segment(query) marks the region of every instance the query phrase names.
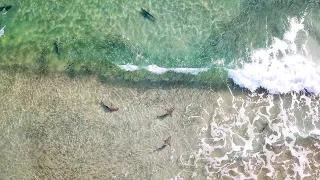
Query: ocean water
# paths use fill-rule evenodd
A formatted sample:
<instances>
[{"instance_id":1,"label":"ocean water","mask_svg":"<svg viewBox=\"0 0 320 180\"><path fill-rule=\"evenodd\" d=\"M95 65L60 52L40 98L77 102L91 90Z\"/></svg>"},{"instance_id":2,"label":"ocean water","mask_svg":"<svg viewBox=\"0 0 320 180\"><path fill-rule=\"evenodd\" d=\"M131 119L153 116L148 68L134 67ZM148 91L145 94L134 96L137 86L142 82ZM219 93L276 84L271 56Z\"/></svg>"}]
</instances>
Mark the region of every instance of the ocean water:
<instances>
[{"instance_id":1,"label":"ocean water","mask_svg":"<svg viewBox=\"0 0 320 180\"><path fill-rule=\"evenodd\" d=\"M320 143L319 95L320 91L320 2L316 0L307 1L281 0L260 1L254 0L229 1L211 0L146 1L78 0L65 1L55 0L42 1L38 0L0 1L0 6L13 5L10 9L2 11L0 17L0 116L0 179L304 179L319 179ZM108 113L99 105L100 101L120 107L118 112ZM175 108L173 115L163 119L155 118L171 107ZM154 152L170 135L172 139L171 145L158 152ZM141 8L148 9L155 19L142 14Z\"/></svg>"},{"instance_id":2,"label":"ocean water","mask_svg":"<svg viewBox=\"0 0 320 180\"><path fill-rule=\"evenodd\" d=\"M194 81L210 83L214 81L218 84L228 79L229 70L240 69L247 62L258 61L256 56L251 55L264 48L267 52L275 43L275 38L283 41L286 45L296 39L287 39L285 35L295 23L299 23L304 19L303 23L306 27L296 34L300 38L296 51L301 50L307 36L318 42L318 35L319 1L306 2L294 1L271 1L265 2L245 0L236 2L228 1L201 1L197 2L184 0L173 2L159 1L89 1L83 2L79 0L65 2L53 1L1 1L2 4L12 4L12 8L3 12L0 18L0 25L5 35L0 39L1 47L1 66L19 67L42 72L66 72L70 74L78 73L82 74L91 73L128 80L138 81L148 79L156 81L166 81L174 79L178 81L194 79ZM141 8L148 9L156 18L155 22L142 15ZM131 70L146 69L133 73L125 73L119 69ZM181 76L180 73L202 74L198 76ZM156 76L152 73L160 74L170 72L163 76ZM304 31L308 35L301 35ZM276 47L283 51L283 47ZM274 56L278 52L273 52Z\"/></svg>"}]
</instances>

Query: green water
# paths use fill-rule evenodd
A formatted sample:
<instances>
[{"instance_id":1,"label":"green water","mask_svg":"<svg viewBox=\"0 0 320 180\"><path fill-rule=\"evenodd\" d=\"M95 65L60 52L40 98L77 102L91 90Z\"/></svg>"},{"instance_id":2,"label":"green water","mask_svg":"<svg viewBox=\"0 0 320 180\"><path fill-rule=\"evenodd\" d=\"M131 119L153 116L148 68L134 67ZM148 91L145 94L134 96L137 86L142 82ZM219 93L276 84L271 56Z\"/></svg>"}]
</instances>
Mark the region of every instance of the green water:
<instances>
[{"instance_id":1,"label":"green water","mask_svg":"<svg viewBox=\"0 0 320 180\"><path fill-rule=\"evenodd\" d=\"M14 5L6 14L0 16L0 27L6 26L4 36L0 38L0 51L1 55L0 64L4 68L15 68L30 69L42 73L46 73L50 71L58 71L67 72L70 76L79 73L96 74L123 79L136 80L150 78L156 80L174 79L177 74L161 77L145 72L125 73L119 70L115 65L128 64L143 66L155 64L161 67L215 67L212 63L222 58L225 66L229 66L233 60L246 57L248 50L265 47L272 37L281 37L288 26L288 17L301 16L306 12L312 16L319 7L319 1L272 1L264 2L249 0L234 1L228 0L212 0L194 1L190 0L168 1L132 1L90 0L86 1L78 0L66 1L56 0L40 1L42 0L5 1L1 0L0 5L9 4ZM224 70L213 70L198 77L191 77L199 82L216 76L215 73L222 74L222 77L226 77ZM149 10L157 18L154 22L141 16L141 7Z\"/></svg>"},{"instance_id":2,"label":"green water","mask_svg":"<svg viewBox=\"0 0 320 180\"><path fill-rule=\"evenodd\" d=\"M250 98L247 94L237 90L232 92L221 88L227 78L226 68L236 67L239 59L247 60L247 53L251 50L264 47L271 42L272 37L282 37L289 25L288 18L302 16L306 13L306 30L319 41L319 36L313 28L313 21L319 18L320 1L282 0L259 1L255 0L241 0L237 1L225 0L199 1L187 0L169 1L163 0L157 1L65 0L40 0L6 1L0 0L0 6L8 3L14 6L4 15L0 15L0 28L5 27L5 36L0 37L0 118L0 179L133 179L163 179L175 177L182 172L181 178L190 179L198 172L197 179L206 179L210 177L221 179L221 175L211 176L206 169L211 157L221 156L219 151L200 156L201 161L195 162L189 155L198 150L201 137L213 139L211 125L204 133L202 127L213 122L228 126L236 121L247 120L240 129L238 125L230 126L236 134L247 138L248 127L254 129L263 129L260 120L268 119L276 125L287 119L281 114L282 104L279 98L260 102L260 96ZM144 70L133 72L122 71L116 65L127 63L142 66L153 64L163 67L212 67L209 71L194 75L168 72L160 76ZM298 104L290 97L285 101L292 101L292 109L282 108L289 115L296 113L298 123L309 124L308 118L318 121L318 98L313 99L311 105L306 108L307 99ZM319 161L317 144L311 139L302 147L309 147L315 155L309 157L311 163L310 174L314 177L319 174L316 166ZM214 88L207 90L196 88L161 88L153 89L149 86L164 87L159 81L171 84L186 84L196 86L209 85ZM100 105L100 100L120 107L119 112L110 114L103 111ZM176 107L174 116L161 121L154 118L169 107ZM291 155L283 159L276 159L275 167L284 162L283 166L291 167L290 163L298 164L295 158ZM162 146L163 139L172 136L172 147L168 147L159 153L149 153ZM140 14L140 7L150 9L156 19L154 23ZM276 132L267 127L264 133L255 133L255 137L273 136ZM121 88L110 85L110 81L130 83L131 88ZM51 72L65 73L72 77L80 75L97 75L98 79L94 76L79 77L72 79ZM282 180L287 170L278 167L276 177ZM241 159L235 166L245 168L246 161ZM20 73L2 72L2 71L30 71L33 73ZM261 179L266 179L265 173L263 169L258 174ZM224 65L211 65L218 60L223 60ZM257 119L253 117L252 113L262 114ZM249 161L260 169L258 162ZM258 142L257 146L261 147L265 142ZM133 88L132 84L138 84L138 88ZM296 126L283 126L289 129ZM141 84L149 88L141 88ZM226 151L231 147L227 144ZM257 128L252 125L257 122ZM261 150L263 160L265 156Z\"/></svg>"}]
</instances>

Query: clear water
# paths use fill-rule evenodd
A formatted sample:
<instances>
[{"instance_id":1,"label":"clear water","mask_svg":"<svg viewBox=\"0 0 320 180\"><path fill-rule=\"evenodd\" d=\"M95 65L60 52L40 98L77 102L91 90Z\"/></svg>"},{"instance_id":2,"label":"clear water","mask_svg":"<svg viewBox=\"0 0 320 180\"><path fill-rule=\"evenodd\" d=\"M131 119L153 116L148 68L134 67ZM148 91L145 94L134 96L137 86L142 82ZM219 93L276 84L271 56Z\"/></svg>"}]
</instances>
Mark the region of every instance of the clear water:
<instances>
[{"instance_id":1,"label":"clear water","mask_svg":"<svg viewBox=\"0 0 320 180\"><path fill-rule=\"evenodd\" d=\"M183 88L154 89L144 88L125 88L102 84L94 77L70 79L64 76L55 75L43 77L20 74L1 73L0 130L0 179L7 179L286 179L317 179L319 175L319 134L319 97L310 97L293 93L279 96L269 95L262 93L247 93L236 90L218 90L220 91ZM119 111L111 113L105 112L98 102L102 101L120 107ZM164 108L176 107L173 116L162 119L155 118L165 113ZM163 140L172 137L171 145L158 152L153 152L163 145Z\"/></svg>"},{"instance_id":2,"label":"clear water","mask_svg":"<svg viewBox=\"0 0 320 180\"><path fill-rule=\"evenodd\" d=\"M320 23L319 19L320 1L255 1L251 0L233 1L207 0L195 2L190 0L168 1L112 1L108 0L68 1L55 0L43 1L34 0L16 1L0 1L0 5L9 4L13 7L0 15L0 118L0 179L319 179L319 101L320 85L319 52ZM98 103L102 100L120 107L120 112L105 113ZM154 118L170 107L176 107L173 116L162 120ZM152 152L161 146L168 136L172 136L172 145L158 152ZM153 22L141 14L141 8L149 9L156 18Z\"/></svg>"},{"instance_id":3,"label":"clear water","mask_svg":"<svg viewBox=\"0 0 320 180\"><path fill-rule=\"evenodd\" d=\"M80 63L84 61L109 61L119 65L128 64L144 66L153 64L162 67L170 67L199 68L210 67L216 60L223 59L226 66L235 59L247 56L247 51L258 48L265 47L267 41L274 37L281 37L288 28L288 17L300 17L306 12L311 17L320 4L316 2L306 3L291 1L286 2L271 1L267 3L254 1L201 1L197 2L184 0L175 2L167 1L93 1L50 1L14 1L1 3L14 5L6 14L1 16L0 23L1 27L6 26L7 35L1 38L1 49L5 63L22 56L26 62L19 62L25 64L34 62L42 48L48 48L50 61L59 60L65 63L69 62ZM141 15L141 7L148 9L157 19L153 22ZM58 42L59 48L59 57L55 57L53 43Z\"/></svg>"}]
</instances>

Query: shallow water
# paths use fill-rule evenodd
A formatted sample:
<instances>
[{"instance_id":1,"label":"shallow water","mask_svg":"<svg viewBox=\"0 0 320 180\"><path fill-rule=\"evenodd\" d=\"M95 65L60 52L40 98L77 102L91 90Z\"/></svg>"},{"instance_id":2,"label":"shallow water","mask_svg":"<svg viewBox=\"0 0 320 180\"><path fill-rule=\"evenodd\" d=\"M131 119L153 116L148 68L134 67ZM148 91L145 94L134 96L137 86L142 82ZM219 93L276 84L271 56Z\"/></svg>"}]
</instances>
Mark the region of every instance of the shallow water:
<instances>
[{"instance_id":1,"label":"shallow water","mask_svg":"<svg viewBox=\"0 0 320 180\"><path fill-rule=\"evenodd\" d=\"M319 97L320 89L319 46L320 28L319 15L320 5L318 1L273 1L263 2L252 0L233 1L207 0L194 2L190 0L168 1L112 1L80 0L64 1L56 0L42 1L38 0L0 1L0 5L13 4L11 9L1 12L0 21L0 179L305 179L319 179L320 148ZM105 112L99 101L121 108L116 112ZM156 117L165 113L165 109L175 107L173 116L160 119ZM141 14L141 8L149 9L156 19L152 21ZM155 152L170 135L172 139L171 145Z\"/></svg>"},{"instance_id":2,"label":"shallow water","mask_svg":"<svg viewBox=\"0 0 320 180\"><path fill-rule=\"evenodd\" d=\"M319 153L319 97L309 97L304 95L290 94L279 96L242 92L238 90L222 91L181 88L151 89L118 87L99 83L94 77L72 79L58 75L51 75L44 77L5 73L1 72L1 98L0 149L1 153L0 172L1 179L159 179L286 179L318 179L320 158ZM107 103L120 107L120 111L109 113L104 111L99 104L101 100ZM158 115L165 113L164 108L176 107L173 116L157 120ZM171 145L158 152L152 152L163 145L163 140L170 136L172 137Z\"/></svg>"}]
</instances>

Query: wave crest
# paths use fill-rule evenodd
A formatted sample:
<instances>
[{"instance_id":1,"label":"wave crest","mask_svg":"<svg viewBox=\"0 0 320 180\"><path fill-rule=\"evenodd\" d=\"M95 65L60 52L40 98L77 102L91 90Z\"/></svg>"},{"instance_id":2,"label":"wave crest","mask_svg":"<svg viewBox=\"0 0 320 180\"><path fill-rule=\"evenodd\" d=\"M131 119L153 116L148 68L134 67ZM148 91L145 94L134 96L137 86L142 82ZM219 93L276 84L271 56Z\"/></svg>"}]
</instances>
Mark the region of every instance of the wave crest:
<instances>
[{"instance_id":1,"label":"wave crest","mask_svg":"<svg viewBox=\"0 0 320 180\"><path fill-rule=\"evenodd\" d=\"M284 35L283 41L277 38L274 38L272 44L267 48L254 51L250 56L251 62L243 64L243 67L238 69L229 69L228 74L229 78L232 78L235 83L252 91L254 91L261 87L266 89L271 93L287 93L291 91L297 91L306 90L313 93L320 93L320 70L307 54L306 44L302 44L302 52L297 50L296 40L299 32L303 31L304 27L303 23L305 19L290 18L290 28Z\"/></svg>"}]
</instances>

